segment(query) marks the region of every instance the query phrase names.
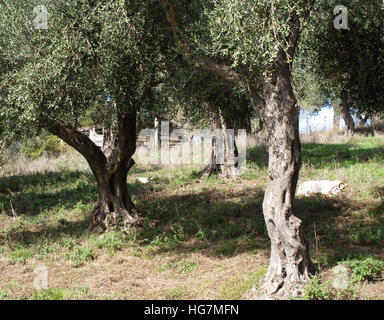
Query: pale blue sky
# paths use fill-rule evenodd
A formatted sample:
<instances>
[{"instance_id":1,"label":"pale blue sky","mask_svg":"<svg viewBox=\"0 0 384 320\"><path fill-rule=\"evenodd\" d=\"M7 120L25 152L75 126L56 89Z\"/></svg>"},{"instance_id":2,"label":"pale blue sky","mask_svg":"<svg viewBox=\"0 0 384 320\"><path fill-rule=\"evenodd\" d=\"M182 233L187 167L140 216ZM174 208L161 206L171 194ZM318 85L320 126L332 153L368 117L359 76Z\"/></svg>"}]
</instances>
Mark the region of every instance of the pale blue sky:
<instances>
[{"instance_id":1,"label":"pale blue sky","mask_svg":"<svg viewBox=\"0 0 384 320\"><path fill-rule=\"evenodd\" d=\"M334 116L333 106L330 104L321 108L319 112L315 115L311 116L310 113L305 111L306 110L301 110L299 124L299 129L300 133L308 133L311 131L332 130L333 126L333 114ZM341 116L339 119L339 129L343 128L345 124ZM353 117L355 122L356 124L356 119L357 118ZM368 122L369 125L369 119Z\"/></svg>"},{"instance_id":2,"label":"pale blue sky","mask_svg":"<svg viewBox=\"0 0 384 320\"><path fill-rule=\"evenodd\" d=\"M319 112L315 115L311 115L311 113L301 109L300 115L299 128L300 133L308 133L312 131L331 130L333 126L333 107L330 103L321 108ZM339 129L343 128L345 124L343 119L341 116L339 119ZM352 115L355 124L357 119ZM367 123L369 125L369 119Z\"/></svg>"},{"instance_id":3,"label":"pale blue sky","mask_svg":"<svg viewBox=\"0 0 384 320\"><path fill-rule=\"evenodd\" d=\"M300 114L299 129L300 133L307 133L310 131L331 130L333 126L333 114L334 114L332 106L324 106L315 116L311 116L303 109Z\"/></svg>"}]
</instances>

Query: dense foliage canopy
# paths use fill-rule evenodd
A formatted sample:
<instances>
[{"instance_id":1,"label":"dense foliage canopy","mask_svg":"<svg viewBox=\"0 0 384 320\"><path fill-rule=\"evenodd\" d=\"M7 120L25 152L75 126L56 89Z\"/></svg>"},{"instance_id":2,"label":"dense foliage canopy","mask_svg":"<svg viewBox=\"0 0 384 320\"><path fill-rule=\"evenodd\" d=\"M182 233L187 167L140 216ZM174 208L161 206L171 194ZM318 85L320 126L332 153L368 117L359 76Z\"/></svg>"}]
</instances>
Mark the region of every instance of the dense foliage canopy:
<instances>
[{"instance_id":1,"label":"dense foliage canopy","mask_svg":"<svg viewBox=\"0 0 384 320\"><path fill-rule=\"evenodd\" d=\"M47 118L75 127L90 119L95 123L112 123L115 113L113 109L116 103L121 112L151 108L156 94L154 90L161 77L161 70L163 66L168 33L161 26L162 15L155 3L138 1L67 1L45 0L44 4L48 13L48 29L35 29L33 21L36 15L33 10L37 3L20 1L3 1L0 6L0 46L2 70L1 81L0 114L4 128L9 134L17 128L21 131L32 130L38 126L44 126Z\"/></svg>"},{"instance_id":2,"label":"dense foliage canopy","mask_svg":"<svg viewBox=\"0 0 384 320\"><path fill-rule=\"evenodd\" d=\"M336 102L340 98L351 108L357 111L372 113L373 112L383 111L384 99L383 89L384 82L384 3L380 0L366 1L347 0L343 1L318 1L307 28L303 31L300 49L300 58L295 65L297 74L302 78L314 78L317 86L316 91L322 93ZM335 29L334 22L336 16L332 10L338 5L344 5L347 10L348 29ZM306 88L308 82L304 81L302 85Z\"/></svg>"}]
</instances>

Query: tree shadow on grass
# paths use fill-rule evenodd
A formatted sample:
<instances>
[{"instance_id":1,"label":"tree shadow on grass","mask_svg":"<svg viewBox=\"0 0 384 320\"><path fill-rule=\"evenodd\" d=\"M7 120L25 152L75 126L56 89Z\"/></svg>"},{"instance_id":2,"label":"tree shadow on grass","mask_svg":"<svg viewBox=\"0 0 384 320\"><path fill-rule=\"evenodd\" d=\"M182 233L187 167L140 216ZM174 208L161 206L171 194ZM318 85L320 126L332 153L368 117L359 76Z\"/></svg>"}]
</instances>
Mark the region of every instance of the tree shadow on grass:
<instances>
[{"instance_id":1,"label":"tree shadow on grass","mask_svg":"<svg viewBox=\"0 0 384 320\"><path fill-rule=\"evenodd\" d=\"M262 146L257 146L249 148L247 150L246 158L247 162L247 166L256 166L261 169L264 169L268 167L268 150L266 146L260 145Z\"/></svg>"},{"instance_id":2,"label":"tree shadow on grass","mask_svg":"<svg viewBox=\"0 0 384 320\"><path fill-rule=\"evenodd\" d=\"M302 162L316 167L317 168L325 168L336 163L340 166L347 168L359 162L365 162L375 158L379 158L379 161L384 161L384 147L370 148L358 148L353 144L332 144L310 143L302 145ZM268 153L265 146L258 146L247 149L247 164L251 166L256 166L262 169L268 168Z\"/></svg>"},{"instance_id":3,"label":"tree shadow on grass","mask_svg":"<svg viewBox=\"0 0 384 320\"><path fill-rule=\"evenodd\" d=\"M154 172L158 172L157 171L162 169L162 166L160 165L145 165L141 166L135 165L130 171L131 174L142 174L140 173L146 174Z\"/></svg>"},{"instance_id":4,"label":"tree shadow on grass","mask_svg":"<svg viewBox=\"0 0 384 320\"><path fill-rule=\"evenodd\" d=\"M246 252L251 252L260 249L269 249L269 239L264 220L262 209L264 190L257 188L250 188L230 194L219 190L212 190L196 193L167 197L143 203L143 210L149 213L149 218L159 221L154 228L146 227L138 236L138 240L157 247L157 252L182 252L201 251L213 256L231 256ZM307 230L311 227L315 214L321 215L325 224L342 213L338 204L333 199L318 197L297 199L295 208L297 215L304 219L304 225Z\"/></svg>"},{"instance_id":5,"label":"tree shadow on grass","mask_svg":"<svg viewBox=\"0 0 384 320\"><path fill-rule=\"evenodd\" d=\"M7 232L0 233L0 243L6 241L11 247L17 248L21 246L23 247L41 243L46 245L54 243L64 238L69 237L75 240L81 237L88 226L90 222L89 217L85 215L74 221L67 221L63 224L56 222L49 225L36 225L27 227L20 230L10 230Z\"/></svg>"},{"instance_id":6,"label":"tree shadow on grass","mask_svg":"<svg viewBox=\"0 0 384 320\"><path fill-rule=\"evenodd\" d=\"M368 255L380 256L384 258L382 248L384 244L384 201L379 201L375 203L368 202L364 203L346 198L342 195L332 198L325 197L320 195L312 197L295 199L295 214L302 219L305 232L310 243L313 254L319 254L320 259L319 263L331 267L341 260ZM384 187L381 192L384 194Z\"/></svg>"},{"instance_id":7,"label":"tree shadow on grass","mask_svg":"<svg viewBox=\"0 0 384 320\"><path fill-rule=\"evenodd\" d=\"M55 192L46 191L46 192L33 191L26 193L17 193L5 195L0 195L0 208L9 215L15 213L17 216L32 217L51 210L69 210L74 208L79 205L86 205L95 202L97 199L97 190L95 186L91 185L80 185L70 189L62 190L62 189Z\"/></svg>"},{"instance_id":8,"label":"tree shadow on grass","mask_svg":"<svg viewBox=\"0 0 384 320\"><path fill-rule=\"evenodd\" d=\"M163 252L178 253L189 253L197 251L206 255L221 257L233 256L246 252L269 251L269 240L262 212L264 189L253 187L230 190L211 189L198 192L191 192L181 195L169 195L162 193L142 192L148 185L137 184L137 189L130 190L135 194L139 211L147 214L149 220L155 222L154 226L145 225L136 235L135 241L155 249L154 254ZM305 198L301 196L295 200L294 211L303 221L303 225L311 244L312 252L316 241L320 242L320 249L329 265L348 254L363 250L374 253L381 252L384 241L384 201L373 204L362 204L339 195L332 198L318 196ZM25 193L14 196L15 210L27 210L29 216L54 207L61 201L64 208L72 209L78 201L91 203L98 197L94 185L80 183L69 188L52 193ZM54 241L64 236L79 237L88 225L88 217L83 217L75 222L70 221L64 225L52 222L49 226L39 225L37 229L15 230L12 235L14 241L26 244L37 243L42 238ZM376 191L384 197L384 187ZM35 201L33 206L24 204ZM1 197L0 204L7 203Z\"/></svg>"},{"instance_id":9,"label":"tree shadow on grass","mask_svg":"<svg viewBox=\"0 0 384 320\"><path fill-rule=\"evenodd\" d=\"M60 172L48 172L37 174L32 174L0 178L0 211L2 210L10 215L14 211L16 215L31 216L36 216L42 212L57 208L58 209L69 210L76 207L77 204L85 205L96 202L98 195L95 180L92 174L79 171L64 171ZM129 183L128 187L130 192L135 192L144 188L144 185L137 181L133 183Z\"/></svg>"},{"instance_id":10,"label":"tree shadow on grass","mask_svg":"<svg viewBox=\"0 0 384 320\"><path fill-rule=\"evenodd\" d=\"M302 151L302 158L304 162L317 168L325 168L336 163L342 167L347 168L357 163L364 162L377 158L381 161L384 161L384 148L380 147L374 148L358 148L353 144L324 144L312 143L310 144L303 144Z\"/></svg>"},{"instance_id":11,"label":"tree shadow on grass","mask_svg":"<svg viewBox=\"0 0 384 320\"><path fill-rule=\"evenodd\" d=\"M72 183L76 182L77 180L94 181L93 175L87 172L79 171L60 171L58 172L46 172L12 176L0 177L0 194L9 194L9 191L16 193L25 190L35 187L55 187L56 185Z\"/></svg>"},{"instance_id":12,"label":"tree shadow on grass","mask_svg":"<svg viewBox=\"0 0 384 320\"><path fill-rule=\"evenodd\" d=\"M137 234L137 241L156 247L156 253L173 252L184 253L198 251L209 255L228 256L248 251L269 247L267 234L262 213L263 190L256 188L243 190L230 194L220 190L210 190L199 192L151 199L147 199L141 203L141 210L147 213L150 220L158 222L154 227L147 226Z\"/></svg>"},{"instance_id":13,"label":"tree shadow on grass","mask_svg":"<svg viewBox=\"0 0 384 320\"><path fill-rule=\"evenodd\" d=\"M259 188L250 188L231 194L218 190L211 190L197 193L166 197L141 203L143 210L149 214L149 218L157 221L156 227L147 227L138 234L137 240L142 243L156 247L155 252L187 253L197 251L207 255L220 256L231 256L246 252L254 252L260 249L269 250L269 240L262 212L263 190ZM363 249L374 254L381 252L384 241L384 202L378 203L369 207L367 212L361 213L361 216L353 216L350 212L360 212L362 204L349 200L342 196L332 198L320 196L306 197L300 197L295 200L294 211L297 216L303 220L303 227L311 244L311 250L314 251L316 242L320 242L322 253L328 256L326 263L332 264L335 260L346 254ZM372 212L376 212L376 219L366 220Z\"/></svg>"}]
</instances>

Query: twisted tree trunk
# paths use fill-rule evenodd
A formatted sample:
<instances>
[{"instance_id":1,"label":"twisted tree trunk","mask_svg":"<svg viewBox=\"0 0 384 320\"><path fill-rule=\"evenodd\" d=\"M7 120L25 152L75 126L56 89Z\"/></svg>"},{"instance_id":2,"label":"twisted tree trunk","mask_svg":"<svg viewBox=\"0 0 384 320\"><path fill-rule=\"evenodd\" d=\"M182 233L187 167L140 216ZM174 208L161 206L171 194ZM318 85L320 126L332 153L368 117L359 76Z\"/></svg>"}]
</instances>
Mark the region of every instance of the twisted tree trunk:
<instances>
[{"instance_id":1,"label":"twisted tree trunk","mask_svg":"<svg viewBox=\"0 0 384 320\"><path fill-rule=\"evenodd\" d=\"M128 161L123 161L111 166L111 162L107 164L107 168L113 167L113 170L108 169L101 171L93 171L97 182L98 196L98 202L92 213L89 230L94 231L100 230L104 231L114 228L112 227L122 226L127 233L134 227L140 224L140 221L138 213L127 191L127 173L134 164L133 158Z\"/></svg>"},{"instance_id":2,"label":"twisted tree trunk","mask_svg":"<svg viewBox=\"0 0 384 320\"><path fill-rule=\"evenodd\" d=\"M300 110L292 90L289 66L285 61L283 53L280 53L275 63L275 71L272 80L267 82L264 87L265 107L263 113L268 132L269 155L268 172L268 182L264 197L263 206L264 217L271 242L271 256L269 266L262 289L267 295L275 298L293 296L301 296L304 292L304 287L310 276L315 270L309 255L309 247L301 225L301 220L293 214L293 205L301 161L301 146L299 136L298 123Z\"/></svg>"},{"instance_id":3,"label":"twisted tree trunk","mask_svg":"<svg viewBox=\"0 0 384 320\"><path fill-rule=\"evenodd\" d=\"M271 78L263 81L264 94L260 97L258 89L262 84L249 79L248 92L253 101L255 106L260 106L260 115L267 126L269 137L269 163L268 168L269 176L263 204L264 215L271 243L271 260L262 289L269 296L277 297L299 296L303 294L305 284L315 269L309 256L309 247L301 226L301 220L294 216L292 207L299 173L301 157L299 133L298 129L299 109L292 90L290 68L288 61L292 61L297 47L300 33L301 23L299 18L294 11L290 18L291 28L288 37L284 40L289 44L289 48L285 51L281 49L269 71ZM166 13L166 17L173 30L174 35L178 42L179 50L182 54L192 58L194 64L233 84L238 84L243 76L226 65L220 65L213 59L193 55L190 42L184 32L183 25L179 16L169 0L160 0ZM315 1L309 1L302 16L307 18Z\"/></svg>"},{"instance_id":4,"label":"twisted tree trunk","mask_svg":"<svg viewBox=\"0 0 384 320\"><path fill-rule=\"evenodd\" d=\"M132 157L136 149L136 113L134 112L123 114L118 111L117 116L118 123L117 142L114 149L108 157L85 135L78 131L74 128L46 118L44 122L47 129L73 147L85 157L93 173L96 180L98 192L98 201L96 206L93 211L89 228L90 231L104 231L109 230L114 227L123 226L125 231L128 232L134 227L140 224L141 220L128 193L127 186L127 173L134 164Z\"/></svg>"},{"instance_id":5,"label":"twisted tree trunk","mask_svg":"<svg viewBox=\"0 0 384 320\"><path fill-rule=\"evenodd\" d=\"M353 135L354 133L355 126L354 121L351 115L349 106L348 106L346 102L342 99L341 106L340 104L341 109L341 113L346 127L346 133L349 135Z\"/></svg>"},{"instance_id":6,"label":"twisted tree trunk","mask_svg":"<svg viewBox=\"0 0 384 320\"><path fill-rule=\"evenodd\" d=\"M232 178L232 179L236 177L237 163L233 162L233 157L237 157L237 150L235 141L233 141L234 145L233 154L228 150L230 141L229 142L226 130L227 128L226 122L224 118L221 113L220 109L218 110L213 107L207 107L207 112L209 116L210 123L211 123L210 127L212 134L212 148L210 158L210 163L204 168L203 172L202 177L208 177L213 174L217 174L219 178ZM223 153L222 157L218 157L218 150L221 150ZM220 147L218 144L220 143L224 145Z\"/></svg>"}]
</instances>

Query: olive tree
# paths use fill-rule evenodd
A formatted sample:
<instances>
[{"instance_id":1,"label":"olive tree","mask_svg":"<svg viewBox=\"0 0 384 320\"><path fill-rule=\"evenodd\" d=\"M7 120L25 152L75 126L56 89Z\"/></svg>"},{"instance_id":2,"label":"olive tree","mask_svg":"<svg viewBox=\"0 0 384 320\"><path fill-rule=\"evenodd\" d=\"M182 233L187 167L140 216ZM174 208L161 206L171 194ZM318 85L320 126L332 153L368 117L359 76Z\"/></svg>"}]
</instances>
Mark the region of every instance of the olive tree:
<instances>
[{"instance_id":1,"label":"olive tree","mask_svg":"<svg viewBox=\"0 0 384 320\"><path fill-rule=\"evenodd\" d=\"M92 215L90 228L106 230L122 222L127 232L141 220L127 191L127 175L134 162L132 157L136 149L136 127L137 113L143 108L150 108L154 98L153 88L159 83L168 37L167 30L161 30L159 8L151 2L133 1L102 1L72 0L68 1L50 0L25 2L9 0L0 1L0 48L2 65L6 66L0 77L0 112L4 136L34 134L37 128L43 128L62 139L85 157L94 175L98 190L98 202ZM115 129L113 149L108 156L84 134L76 129L83 118L91 113L95 124L108 122Z\"/></svg>"},{"instance_id":2,"label":"olive tree","mask_svg":"<svg viewBox=\"0 0 384 320\"><path fill-rule=\"evenodd\" d=\"M301 32L305 25L315 1L254 1L234 1L236 0L180 2L176 4L166 0L160 0L169 23L178 42L179 51L193 64L233 84L241 86L260 114L268 130L268 147L269 151L268 180L263 203L263 211L271 243L271 259L262 289L269 295L282 296L302 294L304 285L315 270L309 255L309 246L301 226L301 220L294 215L293 204L301 161L301 148L298 129L299 107L293 91L291 79L291 69Z\"/></svg>"},{"instance_id":3,"label":"olive tree","mask_svg":"<svg viewBox=\"0 0 384 320\"><path fill-rule=\"evenodd\" d=\"M167 104L171 105L169 116L179 119L178 121L184 122L191 129L198 129L204 127L209 127L214 134L211 136L212 140L212 149L209 164L203 169L203 178L212 174L216 174L221 178L235 178L237 165L236 161L230 161L231 155L224 152L223 157L217 156L216 135L223 141L224 149L227 144L227 138L226 129L234 129L236 134L238 129L246 129L249 133L251 130L251 119L254 115L253 109L249 100L239 87L234 86L204 70L196 67L177 57L168 72L168 76L162 88L162 93L168 100ZM233 156L237 156L236 142Z\"/></svg>"},{"instance_id":4,"label":"olive tree","mask_svg":"<svg viewBox=\"0 0 384 320\"><path fill-rule=\"evenodd\" d=\"M316 12L302 36L302 40L299 49L300 58L297 62L296 68L315 78L317 82L323 84L323 91L340 110L349 133L353 133L355 125L351 114L357 113L364 122L367 116L383 109L384 101L383 89L384 81L384 31L383 27L384 15L384 4L382 0L365 1L361 0L345 0L341 1L328 1L318 2ZM340 22L346 24L343 27Z\"/></svg>"}]
</instances>

